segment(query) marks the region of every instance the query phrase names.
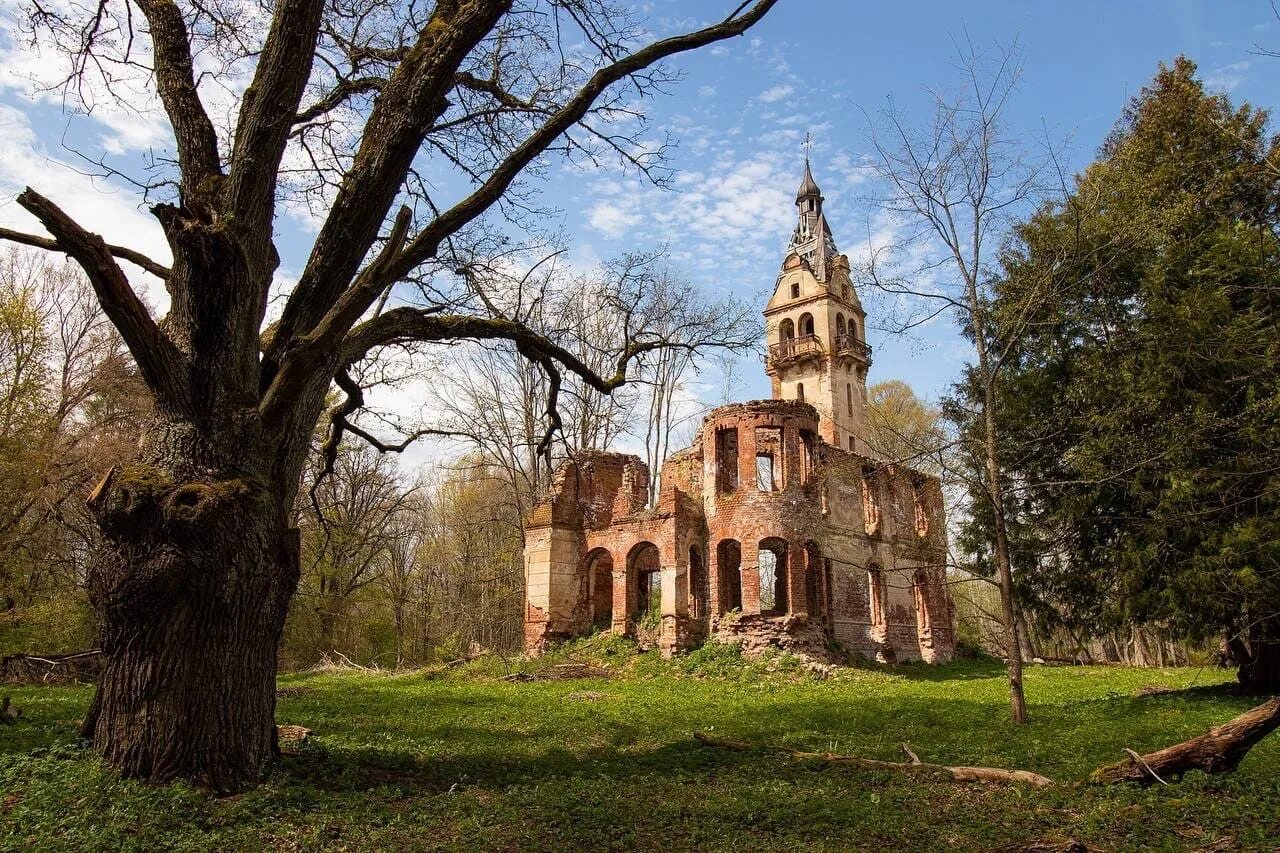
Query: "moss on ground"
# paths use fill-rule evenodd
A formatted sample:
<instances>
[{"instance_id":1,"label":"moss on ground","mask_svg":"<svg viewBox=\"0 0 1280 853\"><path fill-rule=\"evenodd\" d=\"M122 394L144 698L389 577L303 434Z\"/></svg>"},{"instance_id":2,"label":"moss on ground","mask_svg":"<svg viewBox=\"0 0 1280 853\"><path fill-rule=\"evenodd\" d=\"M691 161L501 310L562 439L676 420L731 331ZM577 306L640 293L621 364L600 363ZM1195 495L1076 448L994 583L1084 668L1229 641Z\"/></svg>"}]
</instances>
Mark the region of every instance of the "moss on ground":
<instances>
[{"instance_id":1,"label":"moss on ground","mask_svg":"<svg viewBox=\"0 0 1280 853\"><path fill-rule=\"evenodd\" d=\"M1072 839L1108 849L1273 849L1280 844L1280 734L1258 745L1235 775L1215 777L1194 773L1178 786L1104 788L1079 784L1096 765L1118 759L1125 747L1146 751L1199 733L1257 702L1219 689L1227 674L1212 670L1030 667L1027 674L1030 725L1009 724L1002 666L982 659L941 667L859 667L819 680L785 657L749 663L722 646L669 662L599 636L534 662L486 658L453 668L402 674L348 672L283 676L278 721L313 728L315 736L255 791L219 800L182 785L154 786L119 780L75 744L75 725L91 694L84 688L5 689L24 710L23 722L0 729L0 849L708 849L975 849ZM1026 768L1068 784L1052 789L919 783L900 774L702 748L689 735L701 728L729 738L896 759L905 740L927 761ZM605 668L613 676L580 680L503 681L512 671L532 674L571 660ZM1188 690L1151 694L1150 687Z\"/></svg>"}]
</instances>

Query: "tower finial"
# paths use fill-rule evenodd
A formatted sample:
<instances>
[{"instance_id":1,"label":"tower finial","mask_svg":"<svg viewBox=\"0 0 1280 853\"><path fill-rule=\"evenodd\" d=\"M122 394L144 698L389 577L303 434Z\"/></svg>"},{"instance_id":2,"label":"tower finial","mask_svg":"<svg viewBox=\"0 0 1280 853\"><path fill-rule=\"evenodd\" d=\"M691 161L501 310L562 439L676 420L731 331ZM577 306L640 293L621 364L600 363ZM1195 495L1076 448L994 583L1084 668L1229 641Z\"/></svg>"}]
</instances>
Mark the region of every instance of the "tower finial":
<instances>
[{"instance_id":1,"label":"tower finial","mask_svg":"<svg viewBox=\"0 0 1280 853\"><path fill-rule=\"evenodd\" d=\"M805 153L805 160L807 165L809 160L812 146L813 138L811 132L806 132L802 145Z\"/></svg>"},{"instance_id":2,"label":"tower finial","mask_svg":"<svg viewBox=\"0 0 1280 853\"><path fill-rule=\"evenodd\" d=\"M812 136L807 134L803 144L806 152L805 156L803 180L797 192L796 201L797 205L801 205L806 199L812 199L814 203L807 209L816 211L819 207L821 200L821 193L812 175L809 158L809 151L812 141Z\"/></svg>"}]
</instances>

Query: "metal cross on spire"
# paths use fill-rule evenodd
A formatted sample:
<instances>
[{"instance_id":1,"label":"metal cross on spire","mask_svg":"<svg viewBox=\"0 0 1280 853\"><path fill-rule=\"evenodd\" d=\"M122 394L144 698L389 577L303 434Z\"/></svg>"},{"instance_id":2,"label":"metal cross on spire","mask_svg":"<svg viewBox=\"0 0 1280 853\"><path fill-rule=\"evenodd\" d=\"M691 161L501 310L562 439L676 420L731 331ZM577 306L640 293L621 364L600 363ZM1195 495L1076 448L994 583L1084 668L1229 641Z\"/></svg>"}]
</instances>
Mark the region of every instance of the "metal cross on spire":
<instances>
[{"instance_id":1,"label":"metal cross on spire","mask_svg":"<svg viewBox=\"0 0 1280 853\"><path fill-rule=\"evenodd\" d=\"M812 147L813 139L812 134L807 131L802 144L805 154L805 158L808 162Z\"/></svg>"}]
</instances>

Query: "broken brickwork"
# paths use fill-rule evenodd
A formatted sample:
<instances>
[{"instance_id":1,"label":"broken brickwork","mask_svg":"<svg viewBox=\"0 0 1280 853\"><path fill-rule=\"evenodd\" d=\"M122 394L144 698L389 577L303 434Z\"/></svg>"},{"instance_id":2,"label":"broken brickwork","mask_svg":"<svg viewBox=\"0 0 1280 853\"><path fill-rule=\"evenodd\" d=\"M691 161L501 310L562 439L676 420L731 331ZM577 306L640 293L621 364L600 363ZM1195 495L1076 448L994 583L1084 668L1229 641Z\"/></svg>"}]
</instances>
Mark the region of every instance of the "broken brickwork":
<instances>
[{"instance_id":1,"label":"broken brickwork","mask_svg":"<svg viewBox=\"0 0 1280 853\"><path fill-rule=\"evenodd\" d=\"M526 648L535 655L554 642L600 629L651 640L667 655L711 638L740 643L748 655L774 646L821 660L835 659L843 648L880 661L947 662L955 648L954 612L945 577L946 541L939 480L874 456L865 439L866 373L872 357L864 338L865 315L822 213L822 198L807 166L797 203L800 219L766 312L773 399L720 406L707 415L692 446L669 457L662 467L660 495L649 507L649 470L635 455L586 453L560 469L549 498L536 509L526 527Z\"/></svg>"},{"instance_id":2,"label":"broken brickwork","mask_svg":"<svg viewBox=\"0 0 1280 853\"><path fill-rule=\"evenodd\" d=\"M526 643L535 654L552 642L600 629L635 637L656 593L661 601L656 643L666 653L695 646L709 636L741 643L748 654L773 646L827 660L833 644L881 661L949 661L954 649L954 615L944 576L945 539L938 480L836 448L818 439L818 414L808 403L772 400L723 406L705 418L697 442L664 465L661 492L654 508L647 508L648 469L636 456L592 453L560 470L552 497L539 508L528 526Z\"/></svg>"}]
</instances>

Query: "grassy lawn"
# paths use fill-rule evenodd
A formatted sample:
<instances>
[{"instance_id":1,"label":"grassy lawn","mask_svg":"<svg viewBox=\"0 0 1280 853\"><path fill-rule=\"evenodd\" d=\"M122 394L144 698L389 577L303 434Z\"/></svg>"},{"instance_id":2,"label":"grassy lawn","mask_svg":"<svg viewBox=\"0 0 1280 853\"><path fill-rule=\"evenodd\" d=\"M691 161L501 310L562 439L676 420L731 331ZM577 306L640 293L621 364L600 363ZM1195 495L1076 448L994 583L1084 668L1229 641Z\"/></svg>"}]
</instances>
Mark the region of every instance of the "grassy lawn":
<instances>
[{"instance_id":1,"label":"grassy lawn","mask_svg":"<svg viewBox=\"0 0 1280 853\"><path fill-rule=\"evenodd\" d=\"M306 674L282 677L279 722L306 725L316 733L297 755L288 756L263 787L235 797L213 798L182 785L155 787L118 780L75 743L74 725L90 698L85 688L3 688L25 712L21 724L0 728L0 849L688 849L976 849L1073 839L1108 849L1272 849L1280 845L1280 734L1261 743L1233 776L1191 775L1181 784L1144 790L1076 785L1094 766L1121 758L1123 746L1144 751L1195 735L1257 703L1213 688L1228 677L1219 671L1031 667L1026 678L1031 724L1020 728L1008 724L1003 669L992 661L970 661L943 668L917 666L852 669L820 682L784 661L745 664L714 648L670 664L599 638L574 649L575 656L609 663L615 677L565 681L503 682L508 664L488 659L451 672ZM905 740L927 761L1025 768L1067 784L1051 789L922 782L897 773L798 762L786 757L736 753L700 746L690 736L694 728L737 739L899 760ZM1152 686L1195 690L1139 696Z\"/></svg>"}]
</instances>

